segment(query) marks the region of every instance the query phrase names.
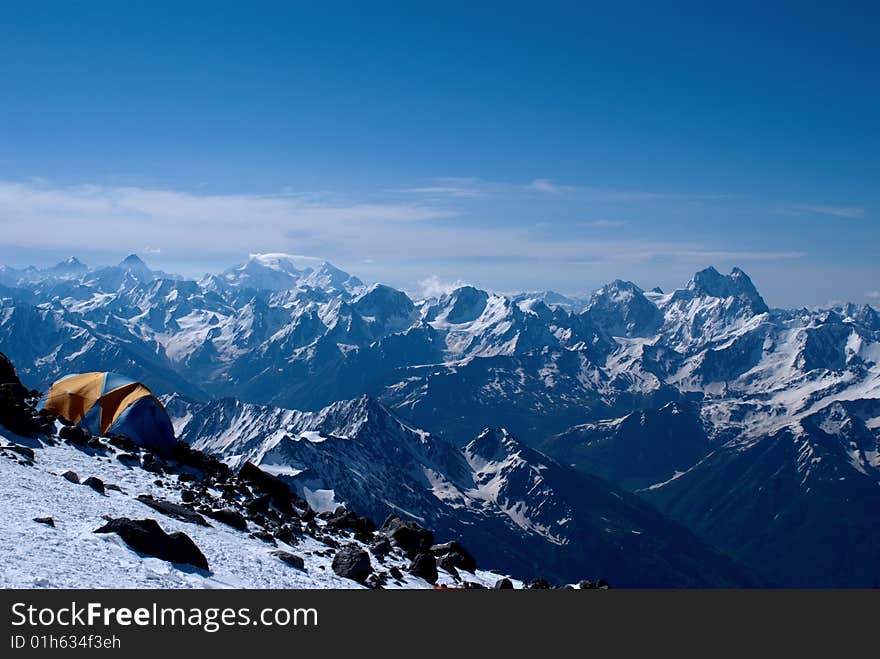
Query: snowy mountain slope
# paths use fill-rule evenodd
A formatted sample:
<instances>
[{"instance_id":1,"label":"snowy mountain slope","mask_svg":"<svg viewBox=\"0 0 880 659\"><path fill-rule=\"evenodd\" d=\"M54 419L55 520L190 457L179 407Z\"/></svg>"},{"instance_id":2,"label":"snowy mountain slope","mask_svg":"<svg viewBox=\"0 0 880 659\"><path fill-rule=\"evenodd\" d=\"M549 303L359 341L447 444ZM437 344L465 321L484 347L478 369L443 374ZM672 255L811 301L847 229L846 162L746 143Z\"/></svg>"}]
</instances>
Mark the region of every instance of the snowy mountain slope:
<instances>
[{"instance_id":1,"label":"snowy mountain slope","mask_svg":"<svg viewBox=\"0 0 880 659\"><path fill-rule=\"evenodd\" d=\"M165 399L179 435L196 447L216 454L233 466L249 460L287 481L314 506L328 510L343 502L378 519L390 513L405 515L466 543L493 565L519 575L547 574L564 581L579 575L600 575L622 586L693 586L746 585L754 583L746 571L700 542L682 527L672 524L630 494L615 490L596 479L583 477L517 442L506 430L486 430L462 449L400 420L384 406L366 397L334 404L318 412L298 412L245 404L230 400L201 404L174 397Z\"/></svg>"},{"instance_id":2,"label":"snowy mountain slope","mask_svg":"<svg viewBox=\"0 0 880 659\"><path fill-rule=\"evenodd\" d=\"M611 282L585 300L562 300L540 293L510 297L465 286L433 299L415 301L387 286L367 286L336 268L283 255L255 255L245 264L195 282L150 271L140 259L129 257L116 266L90 269L71 259L47 270L0 268L0 347L21 364L26 385L42 389L61 374L89 370L122 370L148 383L157 393L179 393L201 400L226 396L278 408L318 411L333 403L369 395L414 426L464 447L485 428L503 425L517 437L587 474L597 474L626 488L655 488L657 493L685 487L684 474L714 455L738 456L749 448L804 435L803 425L843 404L869 405L880 397L880 315L869 306L848 304L824 310L771 310L747 275L737 268L727 276L707 267L681 289L665 293L622 281ZM826 506L829 521L860 493L841 484L834 491L836 504ZM805 505L816 515L822 514L818 500L807 504L806 491L792 487L779 506ZM767 472L789 469L788 453L770 452L779 462ZM826 459L846 471L852 461L839 451ZM869 513L855 505L847 509L856 517ZM672 418L670 409L688 410L686 417ZM697 528L700 520L679 515ZM747 487L762 488L757 478Z\"/></svg>"},{"instance_id":3,"label":"snowy mountain slope","mask_svg":"<svg viewBox=\"0 0 880 659\"><path fill-rule=\"evenodd\" d=\"M429 588L436 584L461 587L465 582L491 588L502 576L482 569L453 570L441 563L434 574L417 569L402 546L389 546L382 529L374 532L370 522L345 510L319 516L304 502L286 497L268 475L247 464L237 475L201 454L178 446L169 455L157 456L120 437L100 438L35 413L4 356L0 354L0 556L0 587L81 588L354 588L358 587ZM184 533L205 567L159 559L155 543L134 550L122 534L98 532L108 521L143 520L157 521L156 533ZM342 552L360 551L368 565L359 577L335 565ZM3 426L16 418L22 432L36 430L31 436L17 435ZM441 556L450 550L440 546L430 549L431 556ZM42 429L48 420L53 432L45 435Z\"/></svg>"},{"instance_id":4,"label":"snowy mountain slope","mask_svg":"<svg viewBox=\"0 0 880 659\"><path fill-rule=\"evenodd\" d=\"M880 584L880 463L880 402L876 399L835 402L781 429L757 438L732 438L678 477L643 491L645 497L713 543L723 547L781 585L796 587L871 587Z\"/></svg>"}]
</instances>

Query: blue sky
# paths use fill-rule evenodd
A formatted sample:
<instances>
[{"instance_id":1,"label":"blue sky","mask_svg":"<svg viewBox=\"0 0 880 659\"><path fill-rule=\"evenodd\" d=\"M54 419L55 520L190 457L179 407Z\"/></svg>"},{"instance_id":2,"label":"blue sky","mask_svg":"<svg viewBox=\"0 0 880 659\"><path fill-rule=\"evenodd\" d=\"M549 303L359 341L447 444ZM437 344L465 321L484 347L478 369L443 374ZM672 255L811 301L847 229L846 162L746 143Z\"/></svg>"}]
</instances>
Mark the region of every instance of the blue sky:
<instances>
[{"instance_id":1,"label":"blue sky","mask_svg":"<svg viewBox=\"0 0 880 659\"><path fill-rule=\"evenodd\" d=\"M95 263L116 261L133 250L157 267L196 274L243 260L249 252L280 251L326 258L362 277L413 289L426 279L471 282L501 290L551 288L567 292L586 291L619 276L649 287L682 285L698 268L742 266L774 305L880 300L878 252L880 198L880 47L874 33L880 13L868 3L813 7L808 3L736 3L737 7L711 7L712 3L437 3L403 8L401 3L204 3L34 2L0 5L0 263L47 263L73 253Z\"/></svg>"}]
</instances>

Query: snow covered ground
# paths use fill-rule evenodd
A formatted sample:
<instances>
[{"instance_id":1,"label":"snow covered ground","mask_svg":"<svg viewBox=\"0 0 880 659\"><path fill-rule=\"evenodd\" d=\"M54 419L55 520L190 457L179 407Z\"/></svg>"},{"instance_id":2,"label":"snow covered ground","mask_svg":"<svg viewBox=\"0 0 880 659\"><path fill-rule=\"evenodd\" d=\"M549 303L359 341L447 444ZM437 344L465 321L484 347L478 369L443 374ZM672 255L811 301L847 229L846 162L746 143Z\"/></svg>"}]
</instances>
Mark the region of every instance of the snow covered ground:
<instances>
[{"instance_id":1,"label":"snow covered ground","mask_svg":"<svg viewBox=\"0 0 880 659\"><path fill-rule=\"evenodd\" d=\"M210 527L175 520L157 512L136 499L139 494L180 502L177 475L157 475L136 467L127 467L110 455L95 455L62 442L52 446L16 436L0 426L0 446L12 443L35 447L34 465L24 465L7 452L0 458L0 588L363 588L359 583L337 576L331 568L332 559L325 544L307 536L293 547L279 541L276 547L213 520ZM166 532L181 531L190 536L208 560L210 572L135 553L115 534L94 534L105 522L103 515L136 519L155 518ZM61 474L69 470L77 473L81 481L92 475L120 488L101 494L87 486L67 481ZM432 588L425 580L407 574L403 564L400 586L390 579L387 588ZM293 568L270 553L277 549L285 550L304 558L305 570ZM468 580L491 587L501 576L480 570L474 575L466 575ZM454 585L453 577L441 569L438 583ZM34 517L53 517L55 528L33 521ZM373 567L382 567L372 555Z\"/></svg>"}]
</instances>

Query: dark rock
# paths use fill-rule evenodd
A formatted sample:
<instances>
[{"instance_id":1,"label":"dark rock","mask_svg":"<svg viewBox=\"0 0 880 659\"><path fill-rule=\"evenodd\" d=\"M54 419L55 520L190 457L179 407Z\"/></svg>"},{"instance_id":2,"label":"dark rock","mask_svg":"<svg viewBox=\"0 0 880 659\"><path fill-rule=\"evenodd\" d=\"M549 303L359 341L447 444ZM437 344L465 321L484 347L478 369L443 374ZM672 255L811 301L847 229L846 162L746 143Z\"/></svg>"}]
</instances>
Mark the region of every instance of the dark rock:
<instances>
[{"instance_id":1,"label":"dark rock","mask_svg":"<svg viewBox=\"0 0 880 659\"><path fill-rule=\"evenodd\" d=\"M188 483L193 482L197 479L192 473L186 472L181 472L178 477L179 482L184 483Z\"/></svg>"},{"instance_id":2,"label":"dark rock","mask_svg":"<svg viewBox=\"0 0 880 659\"><path fill-rule=\"evenodd\" d=\"M388 572L391 577L398 581L403 579L404 575L397 566L392 566Z\"/></svg>"},{"instance_id":3,"label":"dark rock","mask_svg":"<svg viewBox=\"0 0 880 659\"><path fill-rule=\"evenodd\" d=\"M286 482L265 472L249 462L245 462L238 472L238 476L241 481L266 494L270 495L275 506L283 512L288 513L292 511L292 505L297 499Z\"/></svg>"},{"instance_id":4,"label":"dark rock","mask_svg":"<svg viewBox=\"0 0 880 659\"><path fill-rule=\"evenodd\" d=\"M140 459L138 455L130 453L121 453L116 456L117 460L123 464L130 467L133 466L140 466Z\"/></svg>"},{"instance_id":5,"label":"dark rock","mask_svg":"<svg viewBox=\"0 0 880 659\"><path fill-rule=\"evenodd\" d=\"M139 445L129 438L121 435L114 434L110 434L106 436L109 443L113 446L121 450L134 453L137 453L140 449Z\"/></svg>"},{"instance_id":6,"label":"dark rock","mask_svg":"<svg viewBox=\"0 0 880 659\"><path fill-rule=\"evenodd\" d=\"M529 581L525 588L532 589L549 589L550 587L549 583L543 578L540 578Z\"/></svg>"},{"instance_id":7,"label":"dark rock","mask_svg":"<svg viewBox=\"0 0 880 659\"><path fill-rule=\"evenodd\" d=\"M194 542L186 534L179 532L167 534L154 519L133 520L128 518L115 518L94 532L97 533L116 533L133 550L174 563L189 564L206 570L210 569L207 560Z\"/></svg>"},{"instance_id":8,"label":"dark rock","mask_svg":"<svg viewBox=\"0 0 880 659\"><path fill-rule=\"evenodd\" d=\"M193 490L185 489L180 493L181 499L184 503L191 503L195 501L197 497L196 498L196 494Z\"/></svg>"},{"instance_id":9,"label":"dark rock","mask_svg":"<svg viewBox=\"0 0 880 659\"><path fill-rule=\"evenodd\" d=\"M28 447L15 444L11 444L2 447L9 451L11 451L20 455L32 462L35 458L34 450Z\"/></svg>"},{"instance_id":10,"label":"dark rock","mask_svg":"<svg viewBox=\"0 0 880 659\"><path fill-rule=\"evenodd\" d=\"M583 580L579 582L578 587L580 589L596 589L597 587L595 583L589 580Z\"/></svg>"},{"instance_id":11,"label":"dark rock","mask_svg":"<svg viewBox=\"0 0 880 659\"><path fill-rule=\"evenodd\" d=\"M368 588L373 589L383 589L384 581L380 575L375 573L371 573L366 579L365 584Z\"/></svg>"},{"instance_id":12,"label":"dark rock","mask_svg":"<svg viewBox=\"0 0 880 659\"><path fill-rule=\"evenodd\" d=\"M507 578L504 578L497 580L493 588L496 589L512 589L514 588L511 581Z\"/></svg>"},{"instance_id":13,"label":"dark rock","mask_svg":"<svg viewBox=\"0 0 880 659\"><path fill-rule=\"evenodd\" d=\"M150 453L145 453L142 460L142 468L146 471L160 475L164 473L164 469L162 461Z\"/></svg>"},{"instance_id":14,"label":"dark rock","mask_svg":"<svg viewBox=\"0 0 880 659\"><path fill-rule=\"evenodd\" d=\"M269 506L271 499L271 495L265 495L263 496L257 497L250 500L245 503L245 508L250 514L265 513L269 512Z\"/></svg>"},{"instance_id":15,"label":"dark rock","mask_svg":"<svg viewBox=\"0 0 880 659\"><path fill-rule=\"evenodd\" d=\"M74 425L72 426L65 426L61 428L58 434L60 438L71 444L84 446L87 445L92 436L90 432L84 428Z\"/></svg>"},{"instance_id":16,"label":"dark rock","mask_svg":"<svg viewBox=\"0 0 880 659\"><path fill-rule=\"evenodd\" d=\"M272 555L277 557L282 561L287 564L298 569L303 570L305 569L304 559L301 557L286 551L281 550L271 551Z\"/></svg>"},{"instance_id":17,"label":"dark rock","mask_svg":"<svg viewBox=\"0 0 880 659\"><path fill-rule=\"evenodd\" d=\"M356 545L349 545L338 551L334 557L332 564L332 568L335 573L341 577L348 578L360 583L365 583L367 579L372 572L372 568L368 553L360 548Z\"/></svg>"},{"instance_id":18,"label":"dark rock","mask_svg":"<svg viewBox=\"0 0 880 659\"><path fill-rule=\"evenodd\" d=\"M55 524L53 517L49 516L45 517L40 517L32 518L35 522L47 525L54 528Z\"/></svg>"},{"instance_id":19,"label":"dark rock","mask_svg":"<svg viewBox=\"0 0 880 659\"><path fill-rule=\"evenodd\" d=\"M298 527L295 527L291 524L285 524L276 531L275 535L277 539L289 545L296 544L301 539L302 535Z\"/></svg>"},{"instance_id":20,"label":"dark rock","mask_svg":"<svg viewBox=\"0 0 880 659\"><path fill-rule=\"evenodd\" d=\"M67 471L62 474L62 477L72 483L79 484L80 482L79 476L75 472L71 471Z\"/></svg>"},{"instance_id":21,"label":"dark rock","mask_svg":"<svg viewBox=\"0 0 880 659\"><path fill-rule=\"evenodd\" d=\"M370 549L375 556L382 557L388 555L392 550L391 544L386 537L382 537L370 545Z\"/></svg>"},{"instance_id":22,"label":"dark rock","mask_svg":"<svg viewBox=\"0 0 880 659\"><path fill-rule=\"evenodd\" d=\"M445 563L453 565L454 567L472 573L476 572L477 564L475 559L461 543L456 541L452 541L445 543L432 546L431 551L438 559L443 558Z\"/></svg>"},{"instance_id":23,"label":"dark rock","mask_svg":"<svg viewBox=\"0 0 880 659\"><path fill-rule=\"evenodd\" d=\"M454 561L450 557L450 555L444 555L436 559L437 567L442 568L453 576L457 581L461 578Z\"/></svg>"},{"instance_id":24,"label":"dark rock","mask_svg":"<svg viewBox=\"0 0 880 659\"><path fill-rule=\"evenodd\" d=\"M341 507L327 519L326 529L335 530L349 530L355 533L368 534L372 534L376 529L376 525L371 519L359 516L354 512Z\"/></svg>"},{"instance_id":25,"label":"dark rock","mask_svg":"<svg viewBox=\"0 0 880 659\"><path fill-rule=\"evenodd\" d=\"M413 575L419 577L432 584L436 583L438 576L436 559L433 554L427 552L423 552L416 555L409 567L408 572Z\"/></svg>"},{"instance_id":26,"label":"dark rock","mask_svg":"<svg viewBox=\"0 0 880 659\"><path fill-rule=\"evenodd\" d=\"M106 484L105 485L105 489L117 491L124 494L125 493L123 489L117 485L112 483L108 483Z\"/></svg>"},{"instance_id":27,"label":"dark rock","mask_svg":"<svg viewBox=\"0 0 880 659\"><path fill-rule=\"evenodd\" d=\"M182 505L167 501L153 498L151 495L138 495L137 500L146 505L163 514L178 520L203 526L210 526L210 524L198 513Z\"/></svg>"},{"instance_id":28,"label":"dark rock","mask_svg":"<svg viewBox=\"0 0 880 659\"><path fill-rule=\"evenodd\" d=\"M603 579L599 579L596 583L596 588L606 590L610 589L610 584L609 586L608 582Z\"/></svg>"},{"instance_id":29,"label":"dark rock","mask_svg":"<svg viewBox=\"0 0 880 659\"><path fill-rule=\"evenodd\" d=\"M252 537L273 545L276 545L276 541L273 535L265 531L258 530L250 534L250 537Z\"/></svg>"},{"instance_id":30,"label":"dark rock","mask_svg":"<svg viewBox=\"0 0 880 659\"><path fill-rule=\"evenodd\" d=\"M90 487L97 492L101 494L105 494L105 486L102 480L94 476L90 476L81 484Z\"/></svg>"},{"instance_id":31,"label":"dark rock","mask_svg":"<svg viewBox=\"0 0 880 659\"><path fill-rule=\"evenodd\" d=\"M413 556L421 552L427 552L433 544L433 533L413 521L403 519L395 515L390 515L380 530L391 542L394 546L398 547L406 553Z\"/></svg>"}]
</instances>

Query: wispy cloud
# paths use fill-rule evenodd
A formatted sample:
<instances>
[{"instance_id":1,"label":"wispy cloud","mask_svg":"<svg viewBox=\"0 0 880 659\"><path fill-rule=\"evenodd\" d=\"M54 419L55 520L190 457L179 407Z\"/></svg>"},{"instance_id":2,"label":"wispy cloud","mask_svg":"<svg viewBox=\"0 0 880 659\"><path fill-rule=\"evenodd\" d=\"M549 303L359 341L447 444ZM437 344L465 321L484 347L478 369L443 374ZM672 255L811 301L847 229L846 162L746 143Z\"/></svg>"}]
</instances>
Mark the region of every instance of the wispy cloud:
<instances>
[{"instance_id":1,"label":"wispy cloud","mask_svg":"<svg viewBox=\"0 0 880 659\"><path fill-rule=\"evenodd\" d=\"M568 186L557 184L550 179L542 178L534 180L525 186L525 189L536 192L553 195L562 195L574 189L573 186Z\"/></svg>"},{"instance_id":2,"label":"wispy cloud","mask_svg":"<svg viewBox=\"0 0 880 659\"><path fill-rule=\"evenodd\" d=\"M602 201L621 202L663 201L674 202L696 202L717 201L733 199L735 195L725 194L712 194L677 192L603 188L598 187L583 188L585 195Z\"/></svg>"},{"instance_id":3,"label":"wispy cloud","mask_svg":"<svg viewBox=\"0 0 880 659\"><path fill-rule=\"evenodd\" d=\"M619 228L628 224L628 221L623 220L605 219L599 219L595 220L587 221L579 223L582 226L594 228Z\"/></svg>"},{"instance_id":4,"label":"wispy cloud","mask_svg":"<svg viewBox=\"0 0 880 659\"><path fill-rule=\"evenodd\" d=\"M354 269L364 265L379 279L416 283L428 272L435 272L439 279L422 281L423 290L436 292L460 285L459 276L473 277L491 270L505 280L547 275L559 265L614 263L616 271L626 272L619 264L670 263L705 265L719 262L791 259L803 256L802 252L774 251L730 251L696 241L650 240L625 235L626 231L567 231L564 222L557 231L549 224L536 232L534 223L487 223L472 221L450 203L429 203L425 199L367 202L356 199L344 203L327 194L318 199L287 192L281 195L203 194L175 190L89 185L71 186L0 181L0 244L9 252L22 250L101 254L113 257L153 245L157 265L212 261L228 264L250 252L285 252L320 257ZM624 220L601 218L587 222L589 227L613 229L624 225ZM458 180L454 185L474 185L475 180Z\"/></svg>"},{"instance_id":5,"label":"wispy cloud","mask_svg":"<svg viewBox=\"0 0 880 659\"><path fill-rule=\"evenodd\" d=\"M449 293L460 287L467 285L467 282L459 279L452 281L444 280L436 275L431 275L419 282L420 289L419 293L422 298L437 298Z\"/></svg>"},{"instance_id":6,"label":"wispy cloud","mask_svg":"<svg viewBox=\"0 0 880 659\"><path fill-rule=\"evenodd\" d=\"M866 291L864 296L870 299L880 299L880 290L874 290L870 291Z\"/></svg>"},{"instance_id":7,"label":"wispy cloud","mask_svg":"<svg viewBox=\"0 0 880 659\"><path fill-rule=\"evenodd\" d=\"M865 209L860 207L852 206L820 205L808 204L795 204L777 207L775 211L778 215L794 217L809 215L821 215L842 218L862 218L865 214Z\"/></svg>"}]
</instances>

